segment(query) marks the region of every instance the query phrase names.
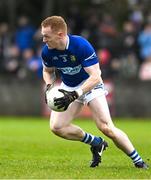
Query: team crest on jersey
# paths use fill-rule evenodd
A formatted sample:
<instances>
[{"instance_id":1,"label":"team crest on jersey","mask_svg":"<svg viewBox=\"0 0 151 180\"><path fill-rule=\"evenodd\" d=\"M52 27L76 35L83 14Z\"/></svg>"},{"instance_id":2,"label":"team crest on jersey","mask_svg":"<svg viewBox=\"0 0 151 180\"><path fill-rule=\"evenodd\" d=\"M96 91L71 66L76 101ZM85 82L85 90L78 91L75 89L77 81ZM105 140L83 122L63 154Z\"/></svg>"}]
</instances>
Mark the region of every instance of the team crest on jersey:
<instances>
[{"instance_id":1,"label":"team crest on jersey","mask_svg":"<svg viewBox=\"0 0 151 180\"><path fill-rule=\"evenodd\" d=\"M72 62L75 62L76 61L76 57L74 55L70 55L70 58Z\"/></svg>"}]
</instances>

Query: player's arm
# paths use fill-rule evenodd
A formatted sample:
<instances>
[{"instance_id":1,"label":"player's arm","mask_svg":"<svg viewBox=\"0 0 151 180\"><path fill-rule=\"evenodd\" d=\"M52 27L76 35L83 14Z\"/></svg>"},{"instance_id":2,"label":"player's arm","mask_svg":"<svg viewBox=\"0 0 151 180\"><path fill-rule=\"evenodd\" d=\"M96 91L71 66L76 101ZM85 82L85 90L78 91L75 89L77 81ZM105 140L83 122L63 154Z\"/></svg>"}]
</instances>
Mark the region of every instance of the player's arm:
<instances>
[{"instance_id":1,"label":"player's arm","mask_svg":"<svg viewBox=\"0 0 151 180\"><path fill-rule=\"evenodd\" d=\"M43 66L43 78L46 84L47 85L51 84L52 85L55 81L56 80L55 69L53 67L49 67Z\"/></svg>"},{"instance_id":2,"label":"player's arm","mask_svg":"<svg viewBox=\"0 0 151 180\"><path fill-rule=\"evenodd\" d=\"M54 68L49 68L45 66L43 66L43 78L46 84L45 97L45 101L47 104L47 94L48 90L52 88L54 83L56 79L55 70Z\"/></svg>"},{"instance_id":3,"label":"player's arm","mask_svg":"<svg viewBox=\"0 0 151 180\"><path fill-rule=\"evenodd\" d=\"M93 65L92 66L86 67L84 69L89 75L89 77L84 83L81 87L82 92L83 94L89 91L94 88L97 84L102 82L101 73L100 66L99 68L99 63Z\"/></svg>"}]
</instances>

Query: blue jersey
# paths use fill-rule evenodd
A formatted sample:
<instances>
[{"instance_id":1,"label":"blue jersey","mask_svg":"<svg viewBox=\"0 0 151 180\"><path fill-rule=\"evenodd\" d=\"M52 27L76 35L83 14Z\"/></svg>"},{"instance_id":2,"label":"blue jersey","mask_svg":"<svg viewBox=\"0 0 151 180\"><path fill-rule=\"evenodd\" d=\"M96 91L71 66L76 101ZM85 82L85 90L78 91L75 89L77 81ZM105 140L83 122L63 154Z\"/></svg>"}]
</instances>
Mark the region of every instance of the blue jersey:
<instances>
[{"instance_id":1,"label":"blue jersey","mask_svg":"<svg viewBox=\"0 0 151 180\"><path fill-rule=\"evenodd\" d=\"M47 45L44 46L42 50L42 54L43 64L47 67L55 67L60 73L61 78L62 80L67 86L74 87L76 86L89 77L88 73L84 70L84 67L88 67L97 63L98 63L98 59L94 50L90 43L85 39L80 36L71 35L67 35L67 44L65 50L49 49Z\"/></svg>"}]
</instances>

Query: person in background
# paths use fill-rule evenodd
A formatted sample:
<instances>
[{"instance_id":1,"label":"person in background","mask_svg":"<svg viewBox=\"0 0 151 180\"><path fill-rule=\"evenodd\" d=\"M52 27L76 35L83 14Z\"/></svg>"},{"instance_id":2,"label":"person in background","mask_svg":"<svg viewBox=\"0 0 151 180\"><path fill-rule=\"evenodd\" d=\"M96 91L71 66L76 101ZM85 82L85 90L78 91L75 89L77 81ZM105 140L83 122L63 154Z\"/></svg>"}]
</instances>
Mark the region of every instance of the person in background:
<instances>
[{"instance_id":1,"label":"person in background","mask_svg":"<svg viewBox=\"0 0 151 180\"><path fill-rule=\"evenodd\" d=\"M21 55L21 59L22 58L22 54L25 50L29 49L33 49L34 47L34 35L36 31L35 27L29 23L29 21L28 17L24 16L20 16L22 17L19 17L18 22L18 26L16 30L14 40L15 38L15 44L19 50Z\"/></svg>"},{"instance_id":2,"label":"person in background","mask_svg":"<svg viewBox=\"0 0 151 180\"><path fill-rule=\"evenodd\" d=\"M142 58L143 61L140 67L139 74L139 78L142 80L151 80L151 22L148 22L145 26L143 30L141 31L139 35L138 40L140 47L140 54Z\"/></svg>"}]
</instances>

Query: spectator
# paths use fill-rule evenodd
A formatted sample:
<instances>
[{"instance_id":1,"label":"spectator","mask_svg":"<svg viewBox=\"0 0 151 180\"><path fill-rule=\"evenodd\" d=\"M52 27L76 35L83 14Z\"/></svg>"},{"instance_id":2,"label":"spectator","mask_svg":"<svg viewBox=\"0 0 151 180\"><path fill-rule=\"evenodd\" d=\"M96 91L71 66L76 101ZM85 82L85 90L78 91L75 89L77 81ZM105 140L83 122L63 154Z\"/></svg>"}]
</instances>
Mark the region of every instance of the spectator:
<instances>
[{"instance_id":1,"label":"spectator","mask_svg":"<svg viewBox=\"0 0 151 180\"><path fill-rule=\"evenodd\" d=\"M9 31L9 27L7 23L5 22L4 22L0 24L0 70L3 70L4 61L8 58L8 50L10 47L12 43L11 40L11 33Z\"/></svg>"},{"instance_id":2,"label":"spectator","mask_svg":"<svg viewBox=\"0 0 151 180\"><path fill-rule=\"evenodd\" d=\"M148 59L142 63L142 64L140 68L139 74L139 78L144 81L149 80L151 80L151 58L149 59Z\"/></svg>"},{"instance_id":3,"label":"spectator","mask_svg":"<svg viewBox=\"0 0 151 180\"><path fill-rule=\"evenodd\" d=\"M151 23L147 23L149 24L146 24L144 28L140 33L138 38L138 42L140 46L140 54L143 60L147 60L149 58L150 60L151 56Z\"/></svg>"},{"instance_id":4,"label":"spectator","mask_svg":"<svg viewBox=\"0 0 151 180\"><path fill-rule=\"evenodd\" d=\"M141 48L140 51L140 53L142 57L143 61L140 68L139 74L139 78L142 80L151 80L151 23L147 23L144 28L144 29L140 34L138 40L139 43Z\"/></svg>"},{"instance_id":5,"label":"spectator","mask_svg":"<svg viewBox=\"0 0 151 180\"><path fill-rule=\"evenodd\" d=\"M122 33L121 33L119 38L120 42L119 40L120 46L119 45L120 49L120 53L125 56L125 55L127 56L129 54L133 54L137 55L138 46L137 43L137 34L134 24L130 21L126 21L125 23L124 21Z\"/></svg>"},{"instance_id":6,"label":"spectator","mask_svg":"<svg viewBox=\"0 0 151 180\"><path fill-rule=\"evenodd\" d=\"M136 29L140 30L144 21L143 9L142 11L141 6L137 5L138 6L134 7L133 11L131 12L133 13L131 13L129 18L132 23L133 23L136 28Z\"/></svg>"},{"instance_id":7,"label":"spectator","mask_svg":"<svg viewBox=\"0 0 151 180\"><path fill-rule=\"evenodd\" d=\"M135 77L137 76L138 68L138 57L137 53L138 49L137 40L137 33L134 24L130 21L126 21L125 23L124 21L122 33L119 36L119 42L118 40L119 45L117 46L119 46L118 51L119 49L118 58L112 60L112 68L117 75L117 73L127 78L130 77Z\"/></svg>"},{"instance_id":8,"label":"spectator","mask_svg":"<svg viewBox=\"0 0 151 180\"><path fill-rule=\"evenodd\" d=\"M34 26L29 24L29 19L25 16L21 16L18 20L18 27L16 31L15 37L15 41L16 45L19 49L21 53L25 50L28 49L32 49L34 46L34 42L33 37L36 31L37 30L33 27Z\"/></svg>"},{"instance_id":9,"label":"spectator","mask_svg":"<svg viewBox=\"0 0 151 180\"><path fill-rule=\"evenodd\" d=\"M6 73L12 74L16 74L16 76L18 72L21 64L20 65L19 56L19 51L17 47L13 45L11 45L11 46L7 48L7 58L6 58L3 60L4 62L3 61L4 65L4 70L8 72Z\"/></svg>"},{"instance_id":10,"label":"spectator","mask_svg":"<svg viewBox=\"0 0 151 180\"><path fill-rule=\"evenodd\" d=\"M23 53L24 66L24 70L26 70L26 76L35 77L35 75L39 78L43 77L42 76L42 63L40 54L41 52L41 48L38 48L38 49L36 53L31 49L26 49Z\"/></svg>"},{"instance_id":11,"label":"spectator","mask_svg":"<svg viewBox=\"0 0 151 180\"><path fill-rule=\"evenodd\" d=\"M102 74L102 75L105 80L112 77L112 72L111 67L110 63L111 65L111 55L109 51L107 50L109 49L101 49L97 51L97 53L100 63Z\"/></svg>"}]
</instances>

